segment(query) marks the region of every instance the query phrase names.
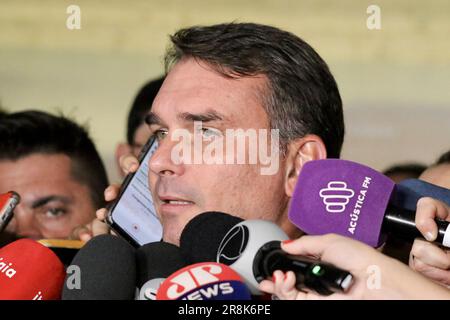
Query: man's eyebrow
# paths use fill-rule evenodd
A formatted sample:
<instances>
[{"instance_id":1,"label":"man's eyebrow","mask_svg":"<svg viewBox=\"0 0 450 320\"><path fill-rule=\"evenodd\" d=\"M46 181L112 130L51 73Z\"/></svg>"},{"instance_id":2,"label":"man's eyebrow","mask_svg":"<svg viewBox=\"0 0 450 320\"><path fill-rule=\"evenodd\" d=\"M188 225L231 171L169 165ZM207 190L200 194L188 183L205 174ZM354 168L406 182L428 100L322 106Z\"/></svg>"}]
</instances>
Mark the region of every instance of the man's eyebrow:
<instances>
[{"instance_id":1,"label":"man's eyebrow","mask_svg":"<svg viewBox=\"0 0 450 320\"><path fill-rule=\"evenodd\" d=\"M54 201L60 201L66 204L70 203L71 201L69 197L62 196L56 195L49 195L51 196L46 196L33 201L31 204L31 208L35 209L36 208L43 206L49 202Z\"/></svg>"},{"instance_id":2,"label":"man's eyebrow","mask_svg":"<svg viewBox=\"0 0 450 320\"><path fill-rule=\"evenodd\" d=\"M159 116L152 112L149 112L145 117L145 119L144 120L147 125L163 125L163 121L162 120Z\"/></svg>"},{"instance_id":3,"label":"man's eyebrow","mask_svg":"<svg viewBox=\"0 0 450 320\"><path fill-rule=\"evenodd\" d=\"M188 112L182 113L177 117L182 121L189 122L200 121L204 122L219 121L227 121L227 118L222 114L214 110L208 110L207 112L195 114Z\"/></svg>"}]
</instances>

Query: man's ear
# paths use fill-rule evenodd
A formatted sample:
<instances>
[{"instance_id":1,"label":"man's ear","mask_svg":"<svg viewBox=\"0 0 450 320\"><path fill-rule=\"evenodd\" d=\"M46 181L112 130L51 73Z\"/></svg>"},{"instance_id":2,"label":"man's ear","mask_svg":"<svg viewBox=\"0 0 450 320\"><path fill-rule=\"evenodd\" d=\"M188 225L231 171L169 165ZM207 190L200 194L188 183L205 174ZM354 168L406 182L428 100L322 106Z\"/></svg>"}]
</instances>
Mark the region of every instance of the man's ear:
<instances>
[{"instance_id":1,"label":"man's ear","mask_svg":"<svg viewBox=\"0 0 450 320\"><path fill-rule=\"evenodd\" d=\"M285 192L290 198L293 194L301 169L306 162L313 160L326 159L327 155L326 148L321 138L316 135L310 134L290 142L287 147L286 169Z\"/></svg>"},{"instance_id":2,"label":"man's ear","mask_svg":"<svg viewBox=\"0 0 450 320\"><path fill-rule=\"evenodd\" d=\"M115 158L118 171L121 177L125 176L124 175L123 171L120 166L120 158L124 155L132 153L132 149L128 143L119 143L116 148L115 153Z\"/></svg>"}]
</instances>

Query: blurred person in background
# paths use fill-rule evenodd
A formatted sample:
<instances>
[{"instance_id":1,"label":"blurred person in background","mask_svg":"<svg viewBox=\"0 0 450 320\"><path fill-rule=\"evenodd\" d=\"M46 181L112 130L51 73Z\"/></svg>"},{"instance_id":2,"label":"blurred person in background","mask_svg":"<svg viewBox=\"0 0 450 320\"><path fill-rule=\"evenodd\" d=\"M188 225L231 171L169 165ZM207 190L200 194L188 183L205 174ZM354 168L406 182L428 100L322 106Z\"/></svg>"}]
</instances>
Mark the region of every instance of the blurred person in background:
<instances>
[{"instance_id":1,"label":"blurred person in background","mask_svg":"<svg viewBox=\"0 0 450 320\"><path fill-rule=\"evenodd\" d=\"M127 135L126 133L127 142L122 142L117 145L115 155L120 175L123 177L124 173L120 168L119 162L121 157L128 154L132 154L137 158L142 148L150 137L151 133L148 127L145 123L145 117L150 110L154 99L156 96L164 80L164 77L160 77L146 83L139 91L134 100L128 115L127 124Z\"/></svg>"},{"instance_id":2,"label":"blurred person in background","mask_svg":"<svg viewBox=\"0 0 450 320\"><path fill-rule=\"evenodd\" d=\"M0 117L0 183L0 192L16 191L21 197L21 201L14 211L14 216L5 230L7 234L34 239L51 238L63 239L70 237L72 231L77 225L85 224L94 218L96 209L104 206L103 192L108 183L106 172L101 159L86 129L65 117L38 111L23 111L14 113L4 114Z\"/></svg>"},{"instance_id":3,"label":"blurred person in background","mask_svg":"<svg viewBox=\"0 0 450 320\"><path fill-rule=\"evenodd\" d=\"M450 150L445 153L441 155L435 163L428 168L420 175L419 179L445 188L450 189Z\"/></svg>"},{"instance_id":4,"label":"blurred person in background","mask_svg":"<svg viewBox=\"0 0 450 320\"><path fill-rule=\"evenodd\" d=\"M405 163L401 164L398 164L390 167L384 170L382 173L391 179L396 183L398 183L404 180L412 178L417 179L427 167L426 165L418 163Z\"/></svg>"}]
</instances>

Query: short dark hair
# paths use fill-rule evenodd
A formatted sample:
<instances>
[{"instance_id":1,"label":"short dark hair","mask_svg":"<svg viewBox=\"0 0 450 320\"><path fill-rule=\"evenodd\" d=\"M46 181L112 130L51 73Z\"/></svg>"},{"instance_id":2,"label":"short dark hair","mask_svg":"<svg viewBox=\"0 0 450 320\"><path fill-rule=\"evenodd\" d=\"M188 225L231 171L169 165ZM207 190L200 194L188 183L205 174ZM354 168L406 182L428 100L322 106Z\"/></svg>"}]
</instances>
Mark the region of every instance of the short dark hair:
<instances>
[{"instance_id":1,"label":"short dark hair","mask_svg":"<svg viewBox=\"0 0 450 320\"><path fill-rule=\"evenodd\" d=\"M129 145L133 145L136 131L139 126L145 122L145 118L146 114L150 111L153 101L157 94L165 78L166 77L160 77L150 81L143 86L139 91L134 100L128 115L127 126L127 141Z\"/></svg>"},{"instance_id":2,"label":"short dark hair","mask_svg":"<svg viewBox=\"0 0 450 320\"><path fill-rule=\"evenodd\" d=\"M389 167L383 171L383 174L387 176L398 175L396 174L403 175L409 175L407 176L418 178L427 168L427 166L423 164L417 163L404 163L402 164L397 164L390 167Z\"/></svg>"},{"instance_id":3,"label":"short dark hair","mask_svg":"<svg viewBox=\"0 0 450 320\"><path fill-rule=\"evenodd\" d=\"M270 26L251 23L228 23L209 26L196 26L180 30L171 36L172 45L166 53L165 60L166 73L176 63L184 58L193 58L205 62L222 75L231 78L260 75L265 75L268 79L268 84L263 96L263 103L270 120L270 127L280 129L280 141L284 151L288 143L294 139L310 134L315 134L322 138L326 146L328 157L339 158L345 132L341 97L336 83L327 65L311 46L294 34Z\"/></svg>"},{"instance_id":4,"label":"short dark hair","mask_svg":"<svg viewBox=\"0 0 450 320\"><path fill-rule=\"evenodd\" d=\"M104 203L103 197L103 193L108 184L107 175L103 164L94 144L90 138L86 129L80 126L73 121L61 115L57 116L48 113L31 110L7 114L0 117L0 160L9 160L13 161L35 153L52 154L66 154L72 161L72 175L79 182L88 186L90 190L90 195L93 203L96 208L102 207Z\"/></svg>"},{"instance_id":5,"label":"short dark hair","mask_svg":"<svg viewBox=\"0 0 450 320\"><path fill-rule=\"evenodd\" d=\"M446 152L440 156L438 160L437 160L435 165L448 164L450 164L450 150Z\"/></svg>"}]
</instances>

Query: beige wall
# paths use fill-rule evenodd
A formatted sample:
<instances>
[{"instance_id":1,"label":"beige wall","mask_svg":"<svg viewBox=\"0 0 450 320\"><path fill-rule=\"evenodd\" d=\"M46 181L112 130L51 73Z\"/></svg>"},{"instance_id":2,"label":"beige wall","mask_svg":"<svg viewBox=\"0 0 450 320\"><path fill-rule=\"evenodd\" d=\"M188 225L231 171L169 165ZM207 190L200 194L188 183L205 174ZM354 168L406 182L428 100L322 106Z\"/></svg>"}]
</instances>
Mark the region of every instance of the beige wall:
<instances>
[{"instance_id":1,"label":"beige wall","mask_svg":"<svg viewBox=\"0 0 450 320\"><path fill-rule=\"evenodd\" d=\"M163 0L107 1L72 1L50 0L30 1L0 0L0 102L11 111L33 108L49 110L63 110L82 122L89 122L93 136L108 166L110 177L116 177L112 152L117 141L124 139L126 114L137 88L148 79L162 73L162 56L170 33L183 26L233 21L249 21L271 24L296 33L316 48L329 64L336 77L344 101L348 133L344 149L344 158L359 161L380 169L394 162L406 160L431 161L450 146L450 1L358 1L282 1L276 0L254 1L210 1L202 0L180 1ZM366 26L366 9L371 3L381 7L382 30L369 31ZM81 30L68 30L65 25L67 17L66 9L69 4L78 4L81 9Z\"/></svg>"}]
</instances>

